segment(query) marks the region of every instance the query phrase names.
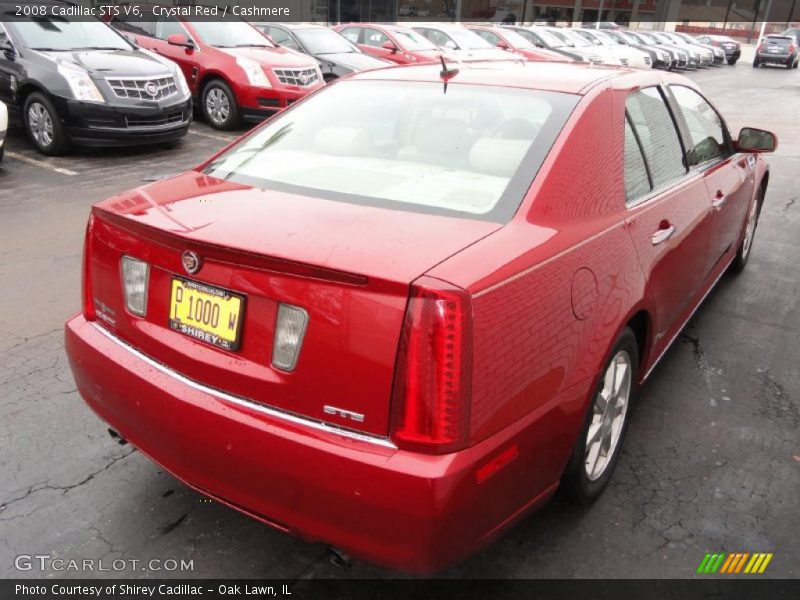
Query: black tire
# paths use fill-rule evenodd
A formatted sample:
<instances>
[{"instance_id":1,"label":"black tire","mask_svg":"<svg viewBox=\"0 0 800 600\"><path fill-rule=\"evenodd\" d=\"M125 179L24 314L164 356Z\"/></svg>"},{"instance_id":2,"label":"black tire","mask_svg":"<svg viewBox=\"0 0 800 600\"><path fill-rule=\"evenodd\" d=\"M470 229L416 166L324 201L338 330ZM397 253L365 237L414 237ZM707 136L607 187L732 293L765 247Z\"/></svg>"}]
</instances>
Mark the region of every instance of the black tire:
<instances>
[{"instance_id":1,"label":"black tire","mask_svg":"<svg viewBox=\"0 0 800 600\"><path fill-rule=\"evenodd\" d=\"M4 147L0 147L0 163L2 163L4 156L4 152L5 148Z\"/></svg>"},{"instance_id":2,"label":"black tire","mask_svg":"<svg viewBox=\"0 0 800 600\"><path fill-rule=\"evenodd\" d=\"M632 409L635 404L638 388L639 353L636 337L632 330L626 326L615 342L605 367L601 373L588 403L584 425L577 441L561 482L561 489L570 500L579 504L589 504L598 498L610 480L620 454ZM592 480L587 473L586 458L587 435L595 417L595 406L605 383L606 373L612 362L624 352L628 356L630 371L630 383L627 403L619 435L600 475ZM604 422L603 416L600 422Z\"/></svg>"},{"instance_id":3,"label":"black tire","mask_svg":"<svg viewBox=\"0 0 800 600\"><path fill-rule=\"evenodd\" d=\"M727 59L727 64L732 66L736 64L738 60L739 59Z\"/></svg>"},{"instance_id":4,"label":"black tire","mask_svg":"<svg viewBox=\"0 0 800 600\"><path fill-rule=\"evenodd\" d=\"M235 129L241 125L241 113L237 103L236 97L227 83L220 79L213 79L204 86L201 96L201 111L206 122L216 129L227 131ZM227 102L227 116L224 109L221 105L220 112L215 112L212 108L209 98L213 96L222 103Z\"/></svg>"},{"instance_id":5,"label":"black tire","mask_svg":"<svg viewBox=\"0 0 800 600\"><path fill-rule=\"evenodd\" d=\"M762 184L754 200L754 204L748 212L748 220L751 213L750 211L754 210L753 216L755 220L749 244L746 243L746 230L748 226L747 222L744 224L745 232L742 236L742 240L740 244L735 257L730 266L730 271L735 274L741 273L745 268L752 253L752 246L754 239L766 190Z\"/></svg>"},{"instance_id":6,"label":"black tire","mask_svg":"<svg viewBox=\"0 0 800 600\"><path fill-rule=\"evenodd\" d=\"M760 67L760 63L756 60L753 61L753 66L754 68L758 68Z\"/></svg>"},{"instance_id":7,"label":"black tire","mask_svg":"<svg viewBox=\"0 0 800 600\"><path fill-rule=\"evenodd\" d=\"M57 112L47 97L40 92L33 92L26 97L23 104L23 118L24 126L29 138L39 152L49 156L59 156L65 154L70 149L70 142L63 125L60 120ZM42 134L39 119L49 119L51 132ZM38 115L37 120L32 123L32 112Z\"/></svg>"}]
</instances>

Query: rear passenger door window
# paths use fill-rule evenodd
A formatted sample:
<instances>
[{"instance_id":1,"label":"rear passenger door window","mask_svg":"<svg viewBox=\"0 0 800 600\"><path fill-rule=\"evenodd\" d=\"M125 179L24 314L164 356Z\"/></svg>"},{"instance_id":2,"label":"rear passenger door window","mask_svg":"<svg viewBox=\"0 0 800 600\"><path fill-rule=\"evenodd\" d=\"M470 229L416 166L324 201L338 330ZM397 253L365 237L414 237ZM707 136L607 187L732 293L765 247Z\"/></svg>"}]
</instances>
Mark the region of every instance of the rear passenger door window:
<instances>
[{"instance_id":1,"label":"rear passenger door window","mask_svg":"<svg viewBox=\"0 0 800 600\"><path fill-rule=\"evenodd\" d=\"M717 161L730 153L729 136L722 120L716 111L699 93L688 87L673 85L669 87L679 111L679 123L683 135L687 158L689 166L701 165L711 161Z\"/></svg>"},{"instance_id":2,"label":"rear passenger door window","mask_svg":"<svg viewBox=\"0 0 800 600\"><path fill-rule=\"evenodd\" d=\"M625 121L624 144L624 177L626 197L626 202L630 204L635 203L637 199L649 193L652 188L650 174L638 139L631 125L629 118L626 116Z\"/></svg>"},{"instance_id":3,"label":"rear passenger door window","mask_svg":"<svg viewBox=\"0 0 800 600\"><path fill-rule=\"evenodd\" d=\"M630 94L626 101L626 111L637 136L649 169L653 188L659 188L681 177L687 173L681 142L671 113L659 88L651 87Z\"/></svg>"}]
</instances>

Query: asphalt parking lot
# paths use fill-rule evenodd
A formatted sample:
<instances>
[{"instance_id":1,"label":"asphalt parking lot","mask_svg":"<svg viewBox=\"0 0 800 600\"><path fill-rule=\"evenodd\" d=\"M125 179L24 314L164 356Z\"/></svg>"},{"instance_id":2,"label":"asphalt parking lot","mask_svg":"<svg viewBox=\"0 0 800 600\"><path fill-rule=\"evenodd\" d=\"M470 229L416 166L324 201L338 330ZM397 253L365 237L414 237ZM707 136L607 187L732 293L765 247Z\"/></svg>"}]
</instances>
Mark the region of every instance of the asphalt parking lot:
<instances>
[{"instance_id":1,"label":"asphalt parking lot","mask_svg":"<svg viewBox=\"0 0 800 600\"><path fill-rule=\"evenodd\" d=\"M800 71L754 69L744 60L734 67L713 68L690 74L724 113L733 132L746 125L772 129L780 139L779 151L770 157L771 180L750 263L743 276L723 278L644 387L615 476L606 492L592 508L575 508L558 497L481 553L441 574L445 577L514 578L691 578L706 552L775 552L766 577L800 577L800 368L796 357L800 339L800 190L796 180L800 161ZM193 572L156 572L131 566L125 571L91 573L97 576L164 577L353 578L397 575L357 561L341 564L327 548L287 536L199 496L127 446L117 445L77 394L63 349L62 322L79 308L80 260L85 222L91 203L149 180L193 166L235 137L196 122L180 147L84 152L54 160L37 155L18 129L10 133L0 175L0 524L0 577L84 576L88 573L14 569L17 554L44 554L67 559L193 560Z\"/></svg>"}]
</instances>

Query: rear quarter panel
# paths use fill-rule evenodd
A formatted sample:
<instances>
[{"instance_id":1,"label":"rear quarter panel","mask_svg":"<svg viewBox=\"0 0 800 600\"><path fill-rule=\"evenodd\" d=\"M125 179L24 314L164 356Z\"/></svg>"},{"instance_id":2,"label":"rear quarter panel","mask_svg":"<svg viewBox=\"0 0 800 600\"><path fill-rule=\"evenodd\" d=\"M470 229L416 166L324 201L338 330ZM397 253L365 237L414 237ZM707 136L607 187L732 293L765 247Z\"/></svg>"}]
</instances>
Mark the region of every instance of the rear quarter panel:
<instances>
[{"instance_id":1,"label":"rear quarter panel","mask_svg":"<svg viewBox=\"0 0 800 600\"><path fill-rule=\"evenodd\" d=\"M474 340L471 439L474 444L524 419L530 422L526 435L534 441L527 465L535 482L532 494L559 480L583 420L590 390L615 338L628 319L646 303L644 278L624 222L624 185L622 177L624 104L618 104L610 90L602 89L590 93L579 104L550 153L512 223L434 269L432 274L467 288L473 293Z\"/></svg>"}]
</instances>

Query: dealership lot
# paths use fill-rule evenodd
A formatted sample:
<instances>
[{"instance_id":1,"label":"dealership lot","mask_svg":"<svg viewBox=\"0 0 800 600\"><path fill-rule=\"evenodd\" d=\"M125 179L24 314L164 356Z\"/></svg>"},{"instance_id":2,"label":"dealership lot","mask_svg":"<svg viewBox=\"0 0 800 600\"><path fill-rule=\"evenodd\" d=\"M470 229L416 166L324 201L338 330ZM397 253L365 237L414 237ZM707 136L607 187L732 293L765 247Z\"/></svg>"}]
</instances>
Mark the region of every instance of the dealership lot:
<instances>
[{"instance_id":1,"label":"dealership lot","mask_svg":"<svg viewBox=\"0 0 800 600\"><path fill-rule=\"evenodd\" d=\"M578 509L557 498L486 550L443 574L449 577L690 577L706 552L775 552L767 574L773 577L798 577L800 534L796 524L800 489L800 379L795 356L800 337L797 266L800 259L800 202L795 179L800 152L797 131L798 70L753 69L744 60L735 66L690 73L726 116L733 132L748 124L776 131L782 145L769 159L773 172L749 268L739 279L724 278L649 380L633 419L620 464L608 490L591 509ZM90 151L59 159L42 158L16 130L11 130L0 175L0 286L0 389L2 456L0 516L5 531L0 549L0 572L3 576L82 575L78 572L16 571L13 558L21 554L45 554L62 559L127 559L123 573L131 576L278 577L381 577L393 574L359 562L338 566L326 548L284 535L197 495L127 446L116 445L76 393L62 348L62 321L78 309L82 235L89 205L114 193L192 166L236 137L196 122L179 148ZM194 561L192 572L141 570L150 559Z\"/></svg>"}]
</instances>

